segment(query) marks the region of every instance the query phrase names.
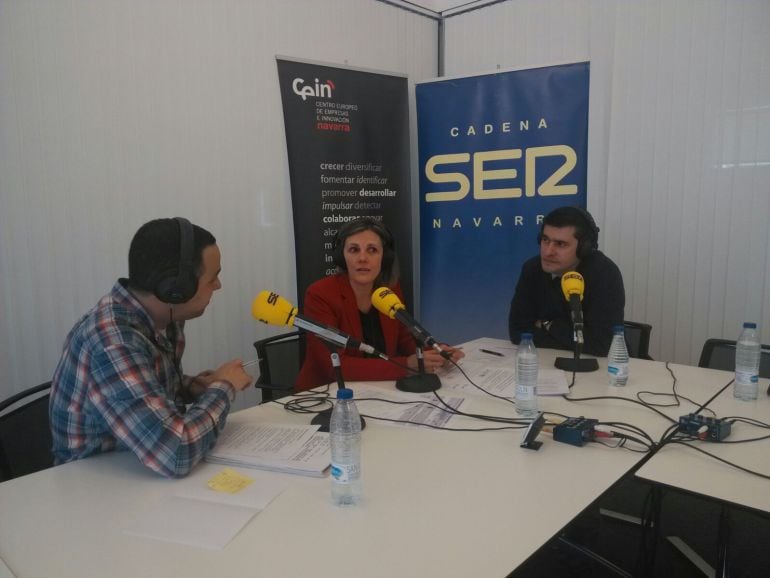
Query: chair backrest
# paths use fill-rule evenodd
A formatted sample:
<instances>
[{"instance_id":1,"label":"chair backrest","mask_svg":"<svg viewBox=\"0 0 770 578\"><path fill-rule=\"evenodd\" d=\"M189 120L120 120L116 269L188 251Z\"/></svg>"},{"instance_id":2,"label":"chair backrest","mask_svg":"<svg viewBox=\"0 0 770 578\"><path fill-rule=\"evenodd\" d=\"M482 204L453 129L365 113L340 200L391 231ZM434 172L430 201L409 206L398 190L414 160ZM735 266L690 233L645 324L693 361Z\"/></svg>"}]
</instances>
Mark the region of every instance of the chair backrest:
<instances>
[{"instance_id":1,"label":"chair backrest","mask_svg":"<svg viewBox=\"0 0 770 578\"><path fill-rule=\"evenodd\" d=\"M259 362L260 377L256 380L255 387L262 389L262 402L269 401L277 397L290 394L294 391L294 385L303 363L305 350L305 337L303 332L290 332L258 340L254 344ZM278 396L273 394L279 392Z\"/></svg>"},{"instance_id":2,"label":"chair backrest","mask_svg":"<svg viewBox=\"0 0 770 578\"><path fill-rule=\"evenodd\" d=\"M731 371L735 371L735 353L736 341L713 338L709 338L704 344L698 365L701 367ZM761 344L761 349L759 373L759 377L770 378L770 345Z\"/></svg>"},{"instance_id":3,"label":"chair backrest","mask_svg":"<svg viewBox=\"0 0 770 578\"><path fill-rule=\"evenodd\" d=\"M652 330L652 326L644 323L629 321L624 321L625 336L628 352L630 357L642 359L652 359L649 355L649 347L650 335Z\"/></svg>"},{"instance_id":4,"label":"chair backrest","mask_svg":"<svg viewBox=\"0 0 770 578\"><path fill-rule=\"evenodd\" d=\"M28 389L0 402L0 482L48 468L53 465L52 442L48 410L51 382L45 383Z\"/></svg>"}]
</instances>

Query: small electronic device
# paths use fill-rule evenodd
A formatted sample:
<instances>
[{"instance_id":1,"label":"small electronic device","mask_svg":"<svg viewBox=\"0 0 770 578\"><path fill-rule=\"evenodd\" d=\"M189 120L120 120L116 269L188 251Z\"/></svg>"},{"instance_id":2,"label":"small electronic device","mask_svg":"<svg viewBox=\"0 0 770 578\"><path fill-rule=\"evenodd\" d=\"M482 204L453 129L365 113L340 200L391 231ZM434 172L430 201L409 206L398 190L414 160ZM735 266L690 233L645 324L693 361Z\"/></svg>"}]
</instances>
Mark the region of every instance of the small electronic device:
<instances>
[{"instance_id":1,"label":"small electronic device","mask_svg":"<svg viewBox=\"0 0 770 578\"><path fill-rule=\"evenodd\" d=\"M577 446L582 446L587 442L594 440L594 428L597 424L599 420L582 417L572 417L555 426L553 430L553 440Z\"/></svg>"},{"instance_id":2,"label":"small electronic device","mask_svg":"<svg viewBox=\"0 0 770 578\"><path fill-rule=\"evenodd\" d=\"M526 430L521 443L520 447L533 450L538 450L541 446L543 442L536 441L536 438L542 429L545 422L544 413L540 411L534 418Z\"/></svg>"},{"instance_id":3,"label":"small electronic device","mask_svg":"<svg viewBox=\"0 0 770 578\"><path fill-rule=\"evenodd\" d=\"M699 431L703 426L707 426L707 432L706 439L713 442L718 442L727 438L731 432L731 422L719 418L690 413L679 418L679 431L697 437Z\"/></svg>"}]
</instances>

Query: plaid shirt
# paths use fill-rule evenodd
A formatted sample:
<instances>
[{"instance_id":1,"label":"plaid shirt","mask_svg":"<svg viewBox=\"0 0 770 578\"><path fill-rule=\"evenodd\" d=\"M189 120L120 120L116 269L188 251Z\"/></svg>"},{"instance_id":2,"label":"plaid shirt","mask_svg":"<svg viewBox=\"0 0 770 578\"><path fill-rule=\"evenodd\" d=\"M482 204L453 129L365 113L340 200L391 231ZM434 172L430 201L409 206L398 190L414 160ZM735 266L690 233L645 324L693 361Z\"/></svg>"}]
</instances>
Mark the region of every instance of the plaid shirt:
<instances>
[{"instance_id":1,"label":"plaid shirt","mask_svg":"<svg viewBox=\"0 0 770 578\"><path fill-rule=\"evenodd\" d=\"M185 343L182 323L176 323L175 343L156 330L150 316L125 287L127 281L120 279L106 296L76 324L67 337L62 356L54 374L49 409L55 459L57 464L116 449L133 451L145 465L165 477L185 476L214 444L225 423L234 389L227 381L213 382L185 413L176 407L175 398L183 380L180 362Z\"/></svg>"}]
</instances>

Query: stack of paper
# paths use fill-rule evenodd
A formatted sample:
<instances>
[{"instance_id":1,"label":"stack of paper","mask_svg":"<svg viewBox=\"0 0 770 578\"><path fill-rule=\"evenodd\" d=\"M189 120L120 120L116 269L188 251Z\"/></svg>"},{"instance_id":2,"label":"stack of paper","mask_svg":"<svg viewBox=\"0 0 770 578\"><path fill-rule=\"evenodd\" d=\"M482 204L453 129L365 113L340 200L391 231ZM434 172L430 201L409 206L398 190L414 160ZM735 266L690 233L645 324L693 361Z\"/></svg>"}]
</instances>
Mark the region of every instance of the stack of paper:
<instances>
[{"instance_id":1,"label":"stack of paper","mask_svg":"<svg viewBox=\"0 0 770 578\"><path fill-rule=\"evenodd\" d=\"M204 458L209 462L320 477L329 466L331 459L328 434L318 432L318 425L298 425L266 424L254 425L242 423L232 423L227 425L212 451Z\"/></svg>"}]
</instances>

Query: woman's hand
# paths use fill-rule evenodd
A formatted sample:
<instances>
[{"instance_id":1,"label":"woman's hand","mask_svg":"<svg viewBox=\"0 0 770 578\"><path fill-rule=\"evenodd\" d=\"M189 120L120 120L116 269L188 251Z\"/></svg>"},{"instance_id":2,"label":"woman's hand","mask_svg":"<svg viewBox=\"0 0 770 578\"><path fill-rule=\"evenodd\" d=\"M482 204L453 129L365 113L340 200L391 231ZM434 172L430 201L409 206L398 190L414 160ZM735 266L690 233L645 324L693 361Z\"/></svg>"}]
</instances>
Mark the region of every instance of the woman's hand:
<instances>
[{"instance_id":1,"label":"woman's hand","mask_svg":"<svg viewBox=\"0 0 770 578\"><path fill-rule=\"evenodd\" d=\"M423 351L425 371L428 373L435 373L449 362L433 349L427 349ZM442 349L451 354L451 360L455 362L465 356L464 353L460 348L455 348L448 346L442 345ZM407 360L407 364L411 369L418 370L418 363L416 355L412 354Z\"/></svg>"},{"instance_id":2,"label":"woman's hand","mask_svg":"<svg viewBox=\"0 0 770 578\"><path fill-rule=\"evenodd\" d=\"M455 363L464 357L466 357L461 347L455 347L447 345L442 343L441 348L446 352L451 353L451 360L455 362Z\"/></svg>"}]
</instances>

